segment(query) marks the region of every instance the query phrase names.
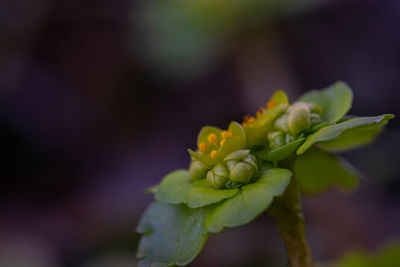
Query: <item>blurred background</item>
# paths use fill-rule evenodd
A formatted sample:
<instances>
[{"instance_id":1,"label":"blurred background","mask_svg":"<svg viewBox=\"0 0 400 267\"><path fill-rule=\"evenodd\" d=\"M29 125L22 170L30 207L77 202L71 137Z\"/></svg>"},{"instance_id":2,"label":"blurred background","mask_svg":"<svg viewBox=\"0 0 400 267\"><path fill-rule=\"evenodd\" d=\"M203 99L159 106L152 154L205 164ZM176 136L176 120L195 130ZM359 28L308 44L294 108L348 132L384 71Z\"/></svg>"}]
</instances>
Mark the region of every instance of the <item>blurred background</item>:
<instances>
[{"instance_id":1,"label":"blurred background","mask_svg":"<svg viewBox=\"0 0 400 267\"><path fill-rule=\"evenodd\" d=\"M178 168L186 168L190 162L186 148L195 148L198 129L207 124L226 127L230 120L241 121L243 115L255 112L276 89L285 89L293 101L305 90L325 87L338 80L344 80L353 88L355 95L351 113L357 115L376 115L384 113L399 114L400 56L400 2L388 0L133 0L96 1L58 0L1 0L0 5L0 147L2 154L0 173L0 267L81 267L136 266L135 253L139 237L134 231L140 216L152 199L144 190L155 184L167 173ZM316 260L327 262L354 248L374 251L387 242L400 239L400 170L399 166L400 124L396 118L388 126L386 131L373 145L345 155L365 176L356 194L348 195L334 189L321 196L304 198L308 237ZM211 236L203 251L191 266L282 266L286 263L283 244L275 230L273 221L265 214L251 224Z\"/></svg>"}]
</instances>

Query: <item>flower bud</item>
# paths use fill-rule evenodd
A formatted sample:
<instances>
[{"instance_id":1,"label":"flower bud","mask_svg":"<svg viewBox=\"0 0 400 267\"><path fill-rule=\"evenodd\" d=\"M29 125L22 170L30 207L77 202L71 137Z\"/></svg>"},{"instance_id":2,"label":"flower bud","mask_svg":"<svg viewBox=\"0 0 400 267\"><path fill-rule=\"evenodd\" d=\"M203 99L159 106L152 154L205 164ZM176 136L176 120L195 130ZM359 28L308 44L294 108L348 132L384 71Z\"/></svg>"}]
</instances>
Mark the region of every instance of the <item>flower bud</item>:
<instances>
[{"instance_id":1,"label":"flower bud","mask_svg":"<svg viewBox=\"0 0 400 267\"><path fill-rule=\"evenodd\" d=\"M192 158L192 160L189 167L189 173L191 177L192 182L205 178L208 170L206 166L201 162L197 160L193 160Z\"/></svg>"},{"instance_id":2,"label":"flower bud","mask_svg":"<svg viewBox=\"0 0 400 267\"><path fill-rule=\"evenodd\" d=\"M225 183L228 179L229 174L227 168L222 164L220 163L216 165L212 170L208 171L207 175L207 179L211 185L215 187L216 188L223 188L225 184Z\"/></svg>"},{"instance_id":3,"label":"flower bud","mask_svg":"<svg viewBox=\"0 0 400 267\"><path fill-rule=\"evenodd\" d=\"M276 120L274 124L274 127L279 131L286 133L289 131L288 120L288 114L284 114L277 119Z\"/></svg>"},{"instance_id":4,"label":"flower bud","mask_svg":"<svg viewBox=\"0 0 400 267\"><path fill-rule=\"evenodd\" d=\"M250 182L251 178L255 175L258 170L258 165L257 167L255 156L251 155L249 150L241 150L230 154L223 160L228 168L229 172L229 179L234 182L237 182L246 184Z\"/></svg>"},{"instance_id":5,"label":"flower bud","mask_svg":"<svg viewBox=\"0 0 400 267\"><path fill-rule=\"evenodd\" d=\"M269 148L272 150L282 146L285 144L285 134L282 132L272 132L268 134L267 137L269 141Z\"/></svg>"},{"instance_id":6,"label":"flower bud","mask_svg":"<svg viewBox=\"0 0 400 267\"><path fill-rule=\"evenodd\" d=\"M225 183L225 188L229 189L240 188L243 184L244 183L236 182L232 181L228 179Z\"/></svg>"},{"instance_id":7,"label":"flower bud","mask_svg":"<svg viewBox=\"0 0 400 267\"><path fill-rule=\"evenodd\" d=\"M289 130L290 134L295 136L301 132L305 130L309 129L310 125L311 125L310 120L310 112L308 108L305 104L298 103L292 107L288 116L288 122Z\"/></svg>"}]
</instances>

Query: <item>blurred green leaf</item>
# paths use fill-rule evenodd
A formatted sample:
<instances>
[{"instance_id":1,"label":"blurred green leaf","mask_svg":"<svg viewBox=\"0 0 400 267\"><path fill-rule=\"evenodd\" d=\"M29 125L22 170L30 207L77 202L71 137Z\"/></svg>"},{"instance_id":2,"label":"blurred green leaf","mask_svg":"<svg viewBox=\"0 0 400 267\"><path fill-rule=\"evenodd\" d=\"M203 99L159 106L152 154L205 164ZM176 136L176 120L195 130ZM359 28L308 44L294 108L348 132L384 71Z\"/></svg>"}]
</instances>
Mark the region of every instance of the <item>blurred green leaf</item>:
<instances>
[{"instance_id":1,"label":"blurred green leaf","mask_svg":"<svg viewBox=\"0 0 400 267\"><path fill-rule=\"evenodd\" d=\"M204 226L206 216L204 209L191 209L183 205L170 205L157 202L153 202L147 209L143 215L138 225L137 232L143 234L139 244L137 257L141 259L138 267L162 266L181 265L185 265L192 261L201 250L208 236Z\"/></svg>"},{"instance_id":2,"label":"blurred green leaf","mask_svg":"<svg viewBox=\"0 0 400 267\"><path fill-rule=\"evenodd\" d=\"M343 82L336 82L336 83L323 90L314 90L307 93L300 97L299 101L306 102L315 103L322 107L323 110L322 119L330 123L335 122L342 118L350 109L352 104L352 92L348 85Z\"/></svg>"},{"instance_id":3,"label":"blurred green leaf","mask_svg":"<svg viewBox=\"0 0 400 267\"><path fill-rule=\"evenodd\" d=\"M265 211L272 202L274 197L283 194L290 181L290 178L292 174L289 170L283 169L267 169L256 182L243 186L238 194L232 198L225 201L211 209L207 218L206 225L207 230L212 233L218 233L225 227L234 227L249 223L264 211Z\"/></svg>"},{"instance_id":4,"label":"blurred green leaf","mask_svg":"<svg viewBox=\"0 0 400 267\"><path fill-rule=\"evenodd\" d=\"M374 266L385 267L389 267L396 266L400 265L400 243L398 242L396 243L388 244L383 247L378 255L377 254L376 261L376 265Z\"/></svg>"},{"instance_id":5,"label":"blurred green leaf","mask_svg":"<svg viewBox=\"0 0 400 267\"><path fill-rule=\"evenodd\" d=\"M305 138L300 138L280 147L271 151L265 150L260 153L259 156L261 158L268 161L278 161L282 160L286 158L296 151L297 148L304 142Z\"/></svg>"},{"instance_id":6,"label":"blurred green leaf","mask_svg":"<svg viewBox=\"0 0 400 267\"><path fill-rule=\"evenodd\" d=\"M358 183L358 176L356 171L343 159L331 153L318 149L312 149L295 159L294 166L294 175L297 183L301 191L306 194L314 194L319 193L328 188L334 185L337 185L344 189L349 190L354 188Z\"/></svg>"},{"instance_id":7,"label":"blurred green leaf","mask_svg":"<svg viewBox=\"0 0 400 267\"><path fill-rule=\"evenodd\" d=\"M394 118L394 115L390 114L385 114L380 116L368 117L361 117L349 119L345 121L341 122L337 124L327 126L312 134L308 136L306 140L300 148L295 152L299 155L303 153L308 149L314 144L320 142L329 141L334 139L338 137L346 131L362 126L370 128L377 128L381 127L386 124L388 120ZM361 141L354 135L350 134L349 136L345 135L343 141L338 140L337 144L343 148L345 146L352 147L351 142L354 142L355 146L362 144L362 141L368 140L369 138L360 136ZM334 147L331 143L330 148Z\"/></svg>"},{"instance_id":8,"label":"blurred green leaf","mask_svg":"<svg viewBox=\"0 0 400 267\"><path fill-rule=\"evenodd\" d=\"M238 193L238 189L217 189L210 184L206 179L204 179L191 183L189 171L184 170L177 170L167 175L159 185L155 193L155 197L157 201L169 204L179 204L181 203L186 204L191 208L196 208L219 202L224 199L233 197L234 195Z\"/></svg>"},{"instance_id":9,"label":"blurred green leaf","mask_svg":"<svg viewBox=\"0 0 400 267\"><path fill-rule=\"evenodd\" d=\"M363 251L350 251L344 254L343 256L332 263L317 265L320 267L392 267L399 266L400 260L400 243L396 243L390 244L385 245L378 253L374 253Z\"/></svg>"}]
</instances>

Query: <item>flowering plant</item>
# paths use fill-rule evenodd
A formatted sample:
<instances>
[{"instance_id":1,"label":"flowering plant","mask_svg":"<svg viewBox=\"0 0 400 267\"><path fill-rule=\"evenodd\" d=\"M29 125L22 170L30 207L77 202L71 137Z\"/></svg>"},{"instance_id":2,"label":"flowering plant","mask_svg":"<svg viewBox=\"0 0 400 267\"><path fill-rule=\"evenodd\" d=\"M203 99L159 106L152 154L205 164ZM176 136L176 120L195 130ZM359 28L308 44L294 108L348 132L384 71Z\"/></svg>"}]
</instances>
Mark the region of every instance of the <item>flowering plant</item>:
<instances>
[{"instance_id":1,"label":"flowering plant","mask_svg":"<svg viewBox=\"0 0 400 267\"><path fill-rule=\"evenodd\" d=\"M203 247L209 234L217 234L226 227L236 227L249 223L266 210L276 220L278 229L284 241L291 266L312 266L312 256L305 237L304 222L300 202L300 194L317 194L332 186L337 186L349 191L358 185L357 172L335 153L359 147L370 143L382 130L384 125L395 116L388 114L371 117L345 116L352 104L352 91L344 82L338 82L325 89L310 91L291 104L283 91L276 91L267 104L256 113L255 117L246 116L242 123L231 122L226 130L209 126L203 127L198 135L196 151L188 149L192 160L188 169L176 170L165 176L160 183L149 190L155 195L155 200L147 209L143 215L137 229L142 236L139 246L138 255L140 266L159 266L186 265L194 259Z\"/></svg>"}]
</instances>

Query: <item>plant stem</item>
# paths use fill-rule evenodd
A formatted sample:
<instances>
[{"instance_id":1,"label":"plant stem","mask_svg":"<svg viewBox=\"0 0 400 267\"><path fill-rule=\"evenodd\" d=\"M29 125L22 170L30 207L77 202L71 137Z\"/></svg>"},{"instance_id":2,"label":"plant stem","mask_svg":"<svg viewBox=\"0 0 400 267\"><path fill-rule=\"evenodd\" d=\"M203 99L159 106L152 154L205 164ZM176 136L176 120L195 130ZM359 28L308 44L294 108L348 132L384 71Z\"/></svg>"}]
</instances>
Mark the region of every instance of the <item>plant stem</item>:
<instances>
[{"instance_id":1,"label":"plant stem","mask_svg":"<svg viewBox=\"0 0 400 267\"><path fill-rule=\"evenodd\" d=\"M289 261L290 267L312 267L313 265L312 254L306 239L304 217L302 211L300 200L300 193L297 186L292 178L292 181L287 188L283 196L275 199L269 211L269 212L274 218L276 222L278 230L284 242Z\"/></svg>"}]
</instances>

